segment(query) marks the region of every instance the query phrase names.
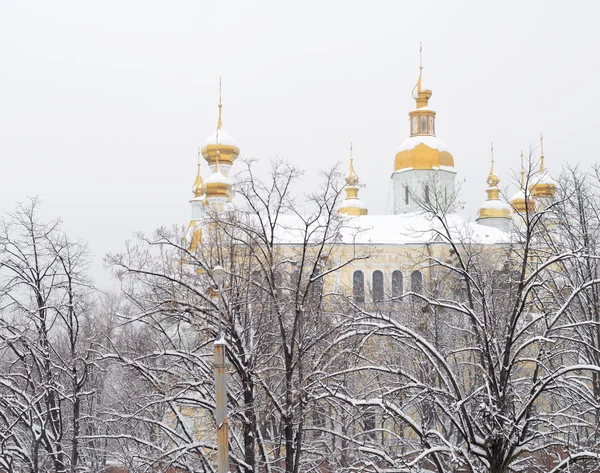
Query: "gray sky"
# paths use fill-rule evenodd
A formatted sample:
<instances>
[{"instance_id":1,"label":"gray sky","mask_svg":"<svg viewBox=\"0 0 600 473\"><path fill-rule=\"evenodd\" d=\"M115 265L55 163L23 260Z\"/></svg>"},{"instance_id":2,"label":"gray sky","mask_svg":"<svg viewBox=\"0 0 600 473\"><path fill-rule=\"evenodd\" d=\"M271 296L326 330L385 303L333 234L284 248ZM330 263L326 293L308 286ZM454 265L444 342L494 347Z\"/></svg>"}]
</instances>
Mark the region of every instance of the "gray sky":
<instances>
[{"instance_id":1,"label":"gray sky","mask_svg":"<svg viewBox=\"0 0 600 473\"><path fill-rule=\"evenodd\" d=\"M356 169L365 187L360 194L372 213L385 213L395 152L408 133L408 111L415 107L410 94L418 75L418 44L424 42L424 83L434 91L429 106L437 111L437 135L449 144L462 185L465 214L473 217L484 196L491 140L495 143L498 176L506 186L511 171L518 168L520 150L538 146L539 132L544 132L547 167L557 171L562 164L580 162L586 167L596 161L600 98L600 39L597 23L600 7L597 1L515 1L263 2L53 1L21 2L0 0L0 162L0 212L5 212L28 196L40 195L46 218L61 216L69 233L88 241L94 257L93 274L100 283L107 282L100 263L105 252L121 250L133 232L189 221L191 188L195 176L197 148L216 127L219 74L223 76L224 128L238 141L242 155L259 159L262 171L271 157L282 156L307 170L306 180L341 160L346 170L349 144L353 140Z\"/></svg>"}]
</instances>

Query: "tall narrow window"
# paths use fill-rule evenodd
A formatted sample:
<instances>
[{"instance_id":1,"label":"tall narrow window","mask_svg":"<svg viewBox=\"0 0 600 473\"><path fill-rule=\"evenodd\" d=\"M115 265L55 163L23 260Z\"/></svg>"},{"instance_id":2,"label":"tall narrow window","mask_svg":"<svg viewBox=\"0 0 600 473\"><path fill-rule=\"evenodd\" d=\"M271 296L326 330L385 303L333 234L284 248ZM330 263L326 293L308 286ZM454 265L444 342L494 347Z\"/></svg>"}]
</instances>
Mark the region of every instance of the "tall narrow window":
<instances>
[{"instance_id":1,"label":"tall narrow window","mask_svg":"<svg viewBox=\"0 0 600 473\"><path fill-rule=\"evenodd\" d=\"M364 411L363 418L363 425L364 431L367 437L371 440L375 440L376 436L376 415L373 409L371 408Z\"/></svg>"},{"instance_id":2,"label":"tall narrow window","mask_svg":"<svg viewBox=\"0 0 600 473\"><path fill-rule=\"evenodd\" d=\"M411 292L413 292L417 294L422 294L423 292L423 276L421 271L420 270L416 270L411 273Z\"/></svg>"},{"instance_id":3,"label":"tall narrow window","mask_svg":"<svg viewBox=\"0 0 600 473\"><path fill-rule=\"evenodd\" d=\"M353 272L353 297L354 303L364 303L365 299L364 290L364 276L363 271L357 270Z\"/></svg>"},{"instance_id":4,"label":"tall narrow window","mask_svg":"<svg viewBox=\"0 0 600 473\"><path fill-rule=\"evenodd\" d=\"M430 202L430 190L429 185L426 184L425 187L424 191L425 195L425 203L429 204Z\"/></svg>"},{"instance_id":5,"label":"tall narrow window","mask_svg":"<svg viewBox=\"0 0 600 473\"><path fill-rule=\"evenodd\" d=\"M372 273L372 295L374 303L382 303L384 300L384 279L382 271L377 270Z\"/></svg>"},{"instance_id":6,"label":"tall narrow window","mask_svg":"<svg viewBox=\"0 0 600 473\"><path fill-rule=\"evenodd\" d=\"M392 299L396 300L403 295L403 279L402 272L398 270L392 271Z\"/></svg>"},{"instance_id":7,"label":"tall narrow window","mask_svg":"<svg viewBox=\"0 0 600 473\"><path fill-rule=\"evenodd\" d=\"M420 119L420 132L422 133L426 133L427 131L427 117L425 116L421 116Z\"/></svg>"},{"instance_id":8,"label":"tall narrow window","mask_svg":"<svg viewBox=\"0 0 600 473\"><path fill-rule=\"evenodd\" d=\"M429 134L435 134L434 127L434 119L433 117L429 117L428 120L429 123L428 124Z\"/></svg>"},{"instance_id":9,"label":"tall narrow window","mask_svg":"<svg viewBox=\"0 0 600 473\"><path fill-rule=\"evenodd\" d=\"M409 205L409 189L407 185L404 186L405 194L405 205Z\"/></svg>"}]
</instances>

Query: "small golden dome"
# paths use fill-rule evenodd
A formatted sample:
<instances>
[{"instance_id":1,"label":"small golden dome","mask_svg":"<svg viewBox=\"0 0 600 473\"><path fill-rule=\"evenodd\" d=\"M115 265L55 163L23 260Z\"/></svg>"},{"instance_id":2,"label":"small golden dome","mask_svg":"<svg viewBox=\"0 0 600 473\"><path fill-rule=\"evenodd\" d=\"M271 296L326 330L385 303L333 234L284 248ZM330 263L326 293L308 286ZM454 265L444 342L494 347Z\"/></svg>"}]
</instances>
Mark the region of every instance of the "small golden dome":
<instances>
[{"instance_id":1,"label":"small golden dome","mask_svg":"<svg viewBox=\"0 0 600 473\"><path fill-rule=\"evenodd\" d=\"M521 153L521 183L519 191L512 196L510 200L510 203L515 213L520 213L533 212L535 209L535 202L530 195L526 195L525 182L525 172L523 166L523 153Z\"/></svg>"},{"instance_id":2,"label":"small golden dome","mask_svg":"<svg viewBox=\"0 0 600 473\"><path fill-rule=\"evenodd\" d=\"M422 42L420 45L420 56L419 75L417 83L413 89L412 94L413 97L416 101L417 109L427 107L428 105L428 101L432 95L432 91L423 87L422 80L422 72L423 68L422 61Z\"/></svg>"},{"instance_id":3,"label":"small golden dome","mask_svg":"<svg viewBox=\"0 0 600 473\"><path fill-rule=\"evenodd\" d=\"M206 196L209 201L214 198L229 198L231 191L231 182L221 171L219 167L219 162L220 158L218 150L217 152L216 167L212 175L206 179L205 184Z\"/></svg>"},{"instance_id":4,"label":"small golden dome","mask_svg":"<svg viewBox=\"0 0 600 473\"><path fill-rule=\"evenodd\" d=\"M556 183L548 174L544 166L543 137L543 135L540 135L540 143L541 149L539 174L536 182L530 186L531 195L535 198L550 198L554 197L556 190Z\"/></svg>"},{"instance_id":5,"label":"small golden dome","mask_svg":"<svg viewBox=\"0 0 600 473\"><path fill-rule=\"evenodd\" d=\"M493 144L492 144L491 149L492 155L490 172L486 181L489 187L486 189L487 199L478 210L477 220L491 218L510 218L511 212L511 206L500 200L500 190L498 187L500 180L494 173L494 167Z\"/></svg>"},{"instance_id":6,"label":"small golden dome","mask_svg":"<svg viewBox=\"0 0 600 473\"><path fill-rule=\"evenodd\" d=\"M342 202L338 211L341 214L352 216L367 215L368 211L366 205L359 199L358 195L359 187L358 189L359 179L355 171L353 164L352 149L352 143L350 149L350 166L349 173L346 179L347 186L345 190L346 194L346 199Z\"/></svg>"},{"instance_id":7,"label":"small golden dome","mask_svg":"<svg viewBox=\"0 0 600 473\"><path fill-rule=\"evenodd\" d=\"M224 167L223 171L227 174L229 168L237 158L240 152L236 142L229 134L222 129L222 114L221 91L221 81L220 79L219 89L218 120L216 132L209 136L206 140L201 150L202 155L212 169L217 159L217 152L220 153L218 158L220 162Z\"/></svg>"},{"instance_id":8,"label":"small golden dome","mask_svg":"<svg viewBox=\"0 0 600 473\"><path fill-rule=\"evenodd\" d=\"M352 186L352 187L356 186L359 182L359 179L354 169L353 163L353 159L351 156L350 161L350 166L349 173L346 179L346 182L348 186Z\"/></svg>"}]
</instances>

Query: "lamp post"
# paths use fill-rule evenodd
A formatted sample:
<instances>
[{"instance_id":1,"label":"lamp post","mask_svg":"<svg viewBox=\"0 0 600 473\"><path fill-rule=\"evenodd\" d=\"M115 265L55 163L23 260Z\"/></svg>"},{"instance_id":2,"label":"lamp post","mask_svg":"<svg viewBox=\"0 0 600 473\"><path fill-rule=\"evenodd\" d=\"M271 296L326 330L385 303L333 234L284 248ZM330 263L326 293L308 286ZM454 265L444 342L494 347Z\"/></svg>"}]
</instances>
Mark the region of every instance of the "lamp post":
<instances>
[{"instance_id":1,"label":"lamp post","mask_svg":"<svg viewBox=\"0 0 600 473\"><path fill-rule=\"evenodd\" d=\"M226 276L225 270L220 266L215 266L212 271L212 277L217 284L218 292L218 329L217 336L214 343L214 362L216 389L216 407L217 441L218 467L218 473L228 473L229 469L228 444L228 430L226 396L226 391L225 354L226 346L222 331L221 310L221 295L222 283Z\"/></svg>"}]
</instances>

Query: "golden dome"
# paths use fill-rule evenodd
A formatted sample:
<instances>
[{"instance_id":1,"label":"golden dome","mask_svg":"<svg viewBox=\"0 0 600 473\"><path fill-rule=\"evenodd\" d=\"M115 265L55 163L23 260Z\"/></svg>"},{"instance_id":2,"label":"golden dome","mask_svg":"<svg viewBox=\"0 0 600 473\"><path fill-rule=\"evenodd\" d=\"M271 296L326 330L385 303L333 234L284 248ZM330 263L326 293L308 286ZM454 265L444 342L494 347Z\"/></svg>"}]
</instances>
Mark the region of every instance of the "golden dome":
<instances>
[{"instance_id":1,"label":"golden dome","mask_svg":"<svg viewBox=\"0 0 600 473\"><path fill-rule=\"evenodd\" d=\"M455 167L453 157L447 149L447 145L436 137L435 130L435 111L428 108L428 101L432 95L432 91L423 87L422 73L423 69L422 60L422 45L420 51L420 60L418 80L411 94L416 101L416 109L409 112L410 132L410 137L403 142L396 154L394 172L405 170L432 170Z\"/></svg>"},{"instance_id":2,"label":"golden dome","mask_svg":"<svg viewBox=\"0 0 600 473\"><path fill-rule=\"evenodd\" d=\"M424 170L430 170L445 168L454 168L454 163L453 156L446 149L446 145L440 140L433 136L431 137L410 137L402 144L396 155L395 162L394 171L398 171L411 169Z\"/></svg>"},{"instance_id":3,"label":"golden dome","mask_svg":"<svg viewBox=\"0 0 600 473\"><path fill-rule=\"evenodd\" d=\"M493 150L494 152L493 142L491 145L491 152L492 156L491 161L491 167L490 172L486 181L488 184L490 188L495 187L499 184L500 180L494 173L494 159Z\"/></svg>"},{"instance_id":4,"label":"golden dome","mask_svg":"<svg viewBox=\"0 0 600 473\"><path fill-rule=\"evenodd\" d=\"M347 185L345 189L346 195L346 199L342 202L338 211L341 214L352 216L367 215L368 211L366 205L359 199L358 195L359 187L358 188L359 179L354 169L352 153L352 143L350 149L351 154L350 161L350 166L349 173L346 179Z\"/></svg>"},{"instance_id":5,"label":"golden dome","mask_svg":"<svg viewBox=\"0 0 600 473\"><path fill-rule=\"evenodd\" d=\"M212 175L206 179L205 184L206 196L209 201L214 198L229 198L231 189L231 181L223 174L219 168L219 162L220 160L219 151L217 151L216 167Z\"/></svg>"},{"instance_id":6,"label":"golden dome","mask_svg":"<svg viewBox=\"0 0 600 473\"><path fill-rule=\"evenodd\" d=\"M219 101L218 108L219 110L217 128L213 134L207 138L201 150L202 155L212 169L217 159L217 152L220 152L218 159L224 167L223 171L227 173L229 168L237 158L240 152L239 148L233 138L222 129L222 114L221 91L221 80L219 86Z\"/></svg>"},{"instance_id":7,"label":"golden dome","mask_svg":"<svg viewBox=\"0 0 600 473\"><path fill-rule=\"evenodd\" d=\"M550 198L554 197L556 190L556 182L548 175L544 165L543 139L543 135L540 135L540 142L541 150L539 175L537 181L530 186L531 195L535 198Z\"/></svg>"},{"instance_id":8,"label":"golden dome","mask_svg":"<svg viewBox=\"0 0 600 473\"><path fill-rule=\"evenodd\" d=\"M520 213L533 212L535 209L535 202L530 195L526 195L525 182L525 172L523 166L523 153L521 153L521 185L519 191L510 198L510 203L515 213Z\"/></svg>"},{"instance_id":9,"label":"golden dome","mask_svg":"<svg viewBox=\"0 0 600 473\"><path fill-rule=\"evenodd\" d=\"M492 155L490 172L486 181L489 186L486 190L487 195L487 199L478 210L477 220L491 218L510 218L511 212L511 206L500 200L500 190L498 187L500 180L494 173L494 167L493 144L492 144L491 149Z\"/></svg>"}]
</instances>

